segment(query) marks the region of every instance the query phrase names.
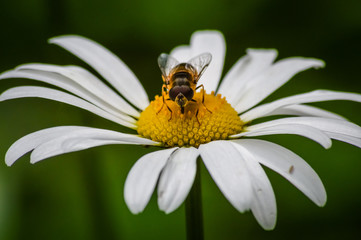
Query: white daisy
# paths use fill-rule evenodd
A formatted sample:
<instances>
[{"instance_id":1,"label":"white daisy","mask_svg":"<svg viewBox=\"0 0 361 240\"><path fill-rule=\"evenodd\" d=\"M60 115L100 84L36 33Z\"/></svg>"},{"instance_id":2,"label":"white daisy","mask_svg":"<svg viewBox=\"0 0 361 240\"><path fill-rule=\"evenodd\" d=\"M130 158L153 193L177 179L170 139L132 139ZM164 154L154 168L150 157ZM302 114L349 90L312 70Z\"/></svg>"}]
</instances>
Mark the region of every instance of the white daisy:
<instances>
[{"instance_id":1,"label":"white daisy","mask_svg":"<svg viewBox=\"0 0 361 240\"><path fill-rule=\"evenodd\" d=\"M323 185L317 174L301 157L277 144L248 137L276 134L294 134L306 137L317 142L325 148L331 147L331 138L361 147L361 128L338 115L315 107L303 104L331 100L347 100L361 102L361 94L320 90L288 97L257 106L263 100L297 73L310 68L319 68L325 66L321 60L296 57L273 62L278 55L275 49L248 49L247 54L238 61L225 76L220 85L225 53L225 42L222 34L216 31L200 31L193 34L190 45L176 47L170 55L182 63L204 52L210 52L213 60L197 84L203 84L206 91L204 105L201 99L203 95L202 90L194 94L195 101L185 107L185 114L181 113L178 105L172 101L166 101L167 106L158 111L163 105L163 98L157 96L150 104L147 95L137 78L122 61L102 46L88 39L78 36L63 36L50 39L50 43L59 45L82 59L97 71L117 92L113 90L88 71L78 66L62 66L46 64L25 64L0 75L0 79L15 78L26 78L41 81L55 86L63 90L34 86L20 86L5 91L0 97L0 101L26 97L39 97L66 103L89 111L104 118L135 130L138 134L119 133L115 131L79 126L61 126L42 130L28 135L15 142L6 153L5 161L9 166L26 153L31 151L31 164L56 155L108 144L131 144L161 146L160 150L145 155L136 162L129 173L125 183L124 198L131 212L138 213L143 211L158 183L158 207L167 213L174 211L182 204L191 189L196 173L196 159L200 156L215 182L224 195L235 208L241 212L251 210L260 225L265 229L273 229L276 221L276 201L271 185L261 165L265 166L277 172L292 183L318 206L323 206L326 201L326 193ZM294 115L252 125L253 120L272 115Z\"/></svg>"}]
</instances>

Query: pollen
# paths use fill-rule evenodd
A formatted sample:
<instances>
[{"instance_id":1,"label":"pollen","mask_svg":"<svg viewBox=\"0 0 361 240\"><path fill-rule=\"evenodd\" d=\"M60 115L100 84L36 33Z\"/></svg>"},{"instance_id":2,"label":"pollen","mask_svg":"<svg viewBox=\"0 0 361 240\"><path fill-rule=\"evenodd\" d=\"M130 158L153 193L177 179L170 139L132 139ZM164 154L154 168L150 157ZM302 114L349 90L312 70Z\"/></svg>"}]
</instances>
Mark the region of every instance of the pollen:
<instances>
[{"instance_id":1,"label":"pollen","mask_svg":"<svg viewBox=\"0 0 361 240\"><path fill-rule=\"evenodd\" d=\"M233 107L219 94L215 96L213 91L211 94L204 94L204 102L202 102L203 92L196 92L193 98L195 101L188 102L184 109L184 113L181 113L180 107L174 101L166 100L163 104L163 97L157 96L141 114L137 123L137 130L139 135L161 143L165 147L183 146L188 147L190 146L197 147L202 144L216 140L225 140L230 136L241 132L243 124Z\"/></svg>"}]
</instances>

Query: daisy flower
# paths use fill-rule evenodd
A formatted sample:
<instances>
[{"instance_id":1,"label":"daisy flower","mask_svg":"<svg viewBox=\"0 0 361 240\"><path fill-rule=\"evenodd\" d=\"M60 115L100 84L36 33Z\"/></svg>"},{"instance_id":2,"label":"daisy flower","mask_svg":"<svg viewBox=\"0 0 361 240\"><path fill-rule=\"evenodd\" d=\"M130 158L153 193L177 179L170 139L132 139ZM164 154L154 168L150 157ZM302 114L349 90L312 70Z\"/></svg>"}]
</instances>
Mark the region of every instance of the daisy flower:
<instances>
[{"instance_id":1,"label":"daisy flower","mask_svg":"<svg viewBox=\"0 0 361 240\"><path fill-rule=\"evenodd\" d=\"M0 101L28 97L44 98L69 104L83 109L133 130L133 134L81 126L59 126L38 131L25 136L14 143L6 153L5 161L9 166L26 153L32 151L30 158L31 164L56 155L109 144L129 144L159 146L159 150L146 154L136 162L129 173L125 183L124 196L130 211L135 214L143 211L157 186L159 208L168 214L178 208L188 196L197 172L197 158L200 157L220 190L232 205L240 212L251 210L259 224L265 229L273 229L276 222L276 202L271 184L262 166L266 166L283 176L318 206L323 206L326 201L326 193L323 184L314 170L300 157L286 148L271 142L249 137L277 134L296 134L311 139L327 149L331 147L331 138L361 147L361 128L337 114L305 104L333 100L345 100L361 102L361 94L322 90L303 93L258 105L266 98L296 74L307 69L324 67L324 62L319 59L295 57L275 61L278 52L273 49L248 49L246 55L238 60L221 81L225 52L225 41L222 34L216 31L198 31L193 34L189 45L176 47L169 55L182 64L203 53L210 53L213 59L198 81L197 86L203 85L205 90L199 89L182 111L177 103L168 99L167 91L163 96L157 96L150 102L145 90L132 71L117 57L98 43L80 36L63 36L52 38L49 42L63 47L87 63L105 79L106 84L84 68L77 66L61 66L49 64L25 64L0 75L0 79L17 78L27 78L55 85L57 89L35 86L22 86L9 89L1 94ZM262 122L262 117L278 115L276 119ZM253 124L257 118L259 123Z\"/></svg>"}]
</instances>

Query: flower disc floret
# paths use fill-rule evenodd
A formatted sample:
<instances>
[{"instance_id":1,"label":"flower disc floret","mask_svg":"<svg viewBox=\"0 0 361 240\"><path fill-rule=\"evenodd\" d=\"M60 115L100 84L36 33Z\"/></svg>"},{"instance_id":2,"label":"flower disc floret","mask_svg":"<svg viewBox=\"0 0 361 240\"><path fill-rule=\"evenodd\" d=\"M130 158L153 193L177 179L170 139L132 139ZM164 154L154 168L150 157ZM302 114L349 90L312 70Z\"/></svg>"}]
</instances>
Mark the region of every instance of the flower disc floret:
<instances>
[{"instance_id":1,"label":"flower disc floret","mask_svg":"<svg viewBox=\"0 0 361 240\"><path fill-rule=\"evenodd\" d=\"M202 103L203 92L196 92L194 98L195 102L191 101L185 108L183 115L179 106L171 100L167 100L163 104L163 97L157 96L141 114L137 124L137 130L139 135L161 143L164 147L183 146L192 146L197 147L202 144L215 140L222 140L226 139L230 136L241 132L243 124L233 107L219 94L215 96L213 91L211 94L204 94L204 103ZM165 99L169 98L166 95Z\"/></svg>"}]
</instances>

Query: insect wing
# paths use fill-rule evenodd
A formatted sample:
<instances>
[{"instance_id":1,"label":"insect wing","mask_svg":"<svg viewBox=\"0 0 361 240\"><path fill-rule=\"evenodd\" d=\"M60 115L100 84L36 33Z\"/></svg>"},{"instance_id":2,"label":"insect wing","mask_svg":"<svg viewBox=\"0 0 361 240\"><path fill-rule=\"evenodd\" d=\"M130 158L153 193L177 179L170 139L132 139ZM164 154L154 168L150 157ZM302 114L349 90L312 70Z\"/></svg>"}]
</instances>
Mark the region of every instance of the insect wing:
<instances>
[{"instance_id":1,"label":"insect wing","mask_svg":"<svg viewBox=\"0 0 361 240\"><path fill-rule=\"evenodd\" d=\"M188 63L189 63L196 69L197 73L197 80L199 79L205 70L209 65L212 59L212 55L209 53L204 53L202 54L197 56L189 60Z\"/></svg>"},{"instance_id":2,"label":"insect wing","mask_svg":"<svg viewBox=\"0 0 361 240\"><path fill-rule=\"evenodd\" d=\"M165 81L168 77L172 69L180 63L176 60L176 59L169 55L164 53L162 53L158 58L158 64L163 76L163 77Z\"/></svg>"}]
</instances>

